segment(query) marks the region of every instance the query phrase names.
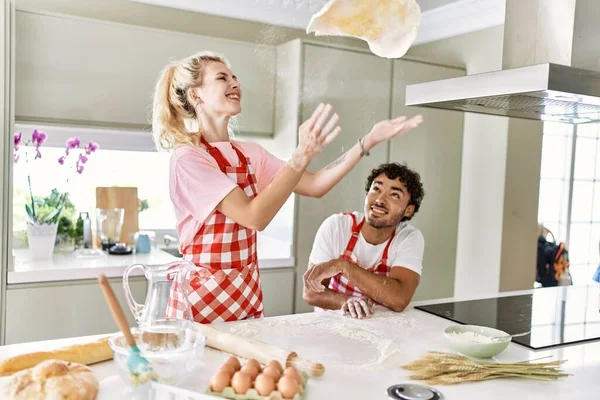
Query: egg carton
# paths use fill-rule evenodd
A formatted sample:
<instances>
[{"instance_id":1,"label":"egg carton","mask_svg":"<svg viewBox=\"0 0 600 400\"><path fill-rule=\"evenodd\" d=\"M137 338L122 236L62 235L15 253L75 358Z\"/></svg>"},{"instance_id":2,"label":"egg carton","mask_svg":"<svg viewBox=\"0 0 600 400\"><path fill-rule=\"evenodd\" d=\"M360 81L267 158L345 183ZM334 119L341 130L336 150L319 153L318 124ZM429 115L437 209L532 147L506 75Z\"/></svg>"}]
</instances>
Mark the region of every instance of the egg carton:
<instances>
[{"instance_id":1,"label":"egg carton","mask_svg":"<svg viewBox=\"0 0 600 400\"><path fill-rule=\"evenodd\" d=\"M303 382L298 393L291 399L285 399L279 391L275 390L266 396L262 396L253 388L248 389L246 393L242 394L237 394L231 386L225 387L222 392L215 392L208 388L205 393L210 395L229 399L242 400L264 400L272 396L279 399L286 400L303 400L307 382L309 376L304 372L300 372Z\"/></svg>"}]
</instances>

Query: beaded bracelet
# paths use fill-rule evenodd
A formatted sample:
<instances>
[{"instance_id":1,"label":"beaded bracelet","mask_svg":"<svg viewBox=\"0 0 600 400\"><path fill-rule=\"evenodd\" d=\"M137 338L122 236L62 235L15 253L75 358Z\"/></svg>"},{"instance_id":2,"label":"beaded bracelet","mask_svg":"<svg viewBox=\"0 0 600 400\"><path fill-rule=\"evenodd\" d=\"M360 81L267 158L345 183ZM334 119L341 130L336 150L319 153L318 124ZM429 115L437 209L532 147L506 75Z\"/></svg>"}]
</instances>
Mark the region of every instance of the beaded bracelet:
<instances>
[{"instance_id":1,"label":"beaded bracelet","mask_svg":"<svg viewBox=\"0 0 600 400\"><path fill-rule=\"evenodd\" d=\"M364 144L364 137L360 137L362 138L359 138L358 142L360 146L361 150L360 157L367 156L369 156L369 152L367 151L365 151Z\"/></svg>"}]
</instances>

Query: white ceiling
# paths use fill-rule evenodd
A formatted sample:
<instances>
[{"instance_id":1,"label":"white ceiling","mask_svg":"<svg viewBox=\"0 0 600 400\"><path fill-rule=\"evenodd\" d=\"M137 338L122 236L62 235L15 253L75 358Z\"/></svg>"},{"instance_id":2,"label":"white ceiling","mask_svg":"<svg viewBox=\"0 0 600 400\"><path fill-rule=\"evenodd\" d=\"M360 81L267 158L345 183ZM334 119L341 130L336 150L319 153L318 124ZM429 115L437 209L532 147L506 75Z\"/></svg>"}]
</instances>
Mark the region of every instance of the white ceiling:
<instances>
[{"instance_id":1,"label":"white ceiling","mask_svg":"<svg viewBox=\"0 0 600 400\"><path fill-rule=\"evenodd\" d=\"M304 30L308 24L312 15L320 9L329 0L129 0L136 2L174 8L207 14L233 18ZM421 7L423 14L418 36L414 43L416 45L472 32L503 24L505 0L417 0Z\"/></svg>"}]
</instances>

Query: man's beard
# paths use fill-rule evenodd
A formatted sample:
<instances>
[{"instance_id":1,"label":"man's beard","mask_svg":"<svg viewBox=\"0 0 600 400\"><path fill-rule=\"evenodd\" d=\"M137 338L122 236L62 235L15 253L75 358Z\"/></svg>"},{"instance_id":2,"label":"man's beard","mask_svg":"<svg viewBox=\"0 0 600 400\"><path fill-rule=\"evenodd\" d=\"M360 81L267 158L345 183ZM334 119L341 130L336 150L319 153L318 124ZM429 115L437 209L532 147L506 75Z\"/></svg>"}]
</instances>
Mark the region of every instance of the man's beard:
<instances>
[{"instance_id":1,"label":"man's beard","mask_svg":"<svg viewBox=\"0 0 600 400\"><path fill-rule=\"evenodd\" d=\"M372 227L377 229L381 229L390 227L394 227L398 225L401 221L403 216L403 214L399 214L397 217L393 218L377 219L372 219L368 214L366 217L366 222Z\"/></svg>"}]
</instances>

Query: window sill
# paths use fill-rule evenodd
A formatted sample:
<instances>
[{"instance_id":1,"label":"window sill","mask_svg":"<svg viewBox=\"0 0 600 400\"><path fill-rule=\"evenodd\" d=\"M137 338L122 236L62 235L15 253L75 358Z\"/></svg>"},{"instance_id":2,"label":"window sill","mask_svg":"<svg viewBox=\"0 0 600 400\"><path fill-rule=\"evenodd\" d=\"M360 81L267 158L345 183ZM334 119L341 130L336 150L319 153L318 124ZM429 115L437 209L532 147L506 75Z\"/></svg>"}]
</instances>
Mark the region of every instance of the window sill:
<instances>
[{"instance_id":1,"label":"window sill","mask_svg":"<svg viewBox=\"0 0 600 400\"><path fill-rule=\"evenodd\" d=\"M27 249L14 250L14 258L13 269L8 272L7 285L47 282L83 280L96 279L101 273L110 278L121 278L126 268L131 264L159 265L179 260L179 258L159 249L154 249L150 254L114 255L105 254L96 258L77 258L73 252L54 253L52 260L33 261L29 259ZM286 257L279 251L269 251L269 247L275 250L282 248L274 246L261 246L259 253L259 265L261 270L281 268L291 268L295 266L295 259L290 256ZM130 276L143 276L142 269L135 269Z\"/></svg>"}]
</instances>

